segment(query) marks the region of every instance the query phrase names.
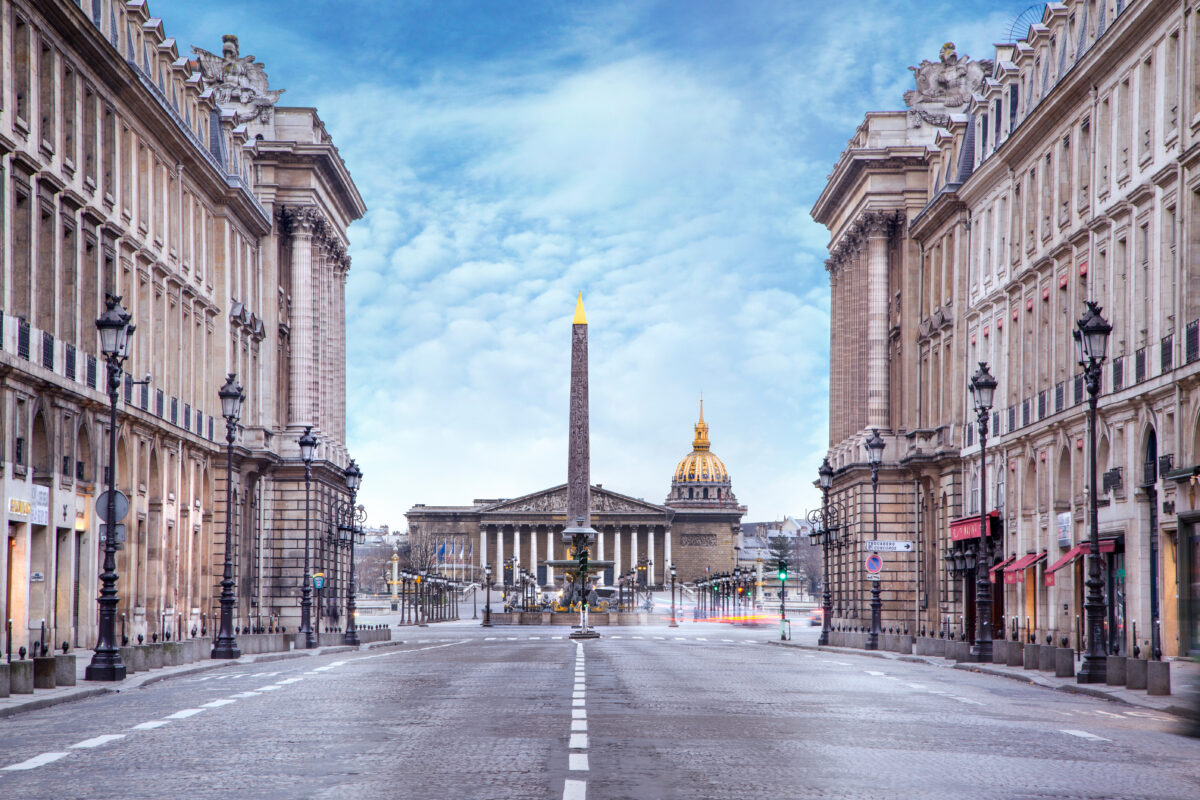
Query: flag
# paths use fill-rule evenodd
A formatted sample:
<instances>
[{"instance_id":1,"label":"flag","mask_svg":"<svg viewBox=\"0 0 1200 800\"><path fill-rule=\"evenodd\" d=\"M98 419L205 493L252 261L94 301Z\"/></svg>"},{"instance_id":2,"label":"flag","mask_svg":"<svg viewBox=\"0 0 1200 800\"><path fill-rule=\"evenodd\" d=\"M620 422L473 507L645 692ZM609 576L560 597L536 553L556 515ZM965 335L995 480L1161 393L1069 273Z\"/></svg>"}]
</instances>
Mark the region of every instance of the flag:
<instances>
[{"instance_id":1,"label":"flag","mask_svg":"<svg viewBox=\"0 0 1200 800\"><path fill-rule=\"evenodd\" d=\"M443 541L440 548L438 552L438 558L439 562L443 562L446 549L446 545L445 541Z\"/></svg>"}]
</instances>

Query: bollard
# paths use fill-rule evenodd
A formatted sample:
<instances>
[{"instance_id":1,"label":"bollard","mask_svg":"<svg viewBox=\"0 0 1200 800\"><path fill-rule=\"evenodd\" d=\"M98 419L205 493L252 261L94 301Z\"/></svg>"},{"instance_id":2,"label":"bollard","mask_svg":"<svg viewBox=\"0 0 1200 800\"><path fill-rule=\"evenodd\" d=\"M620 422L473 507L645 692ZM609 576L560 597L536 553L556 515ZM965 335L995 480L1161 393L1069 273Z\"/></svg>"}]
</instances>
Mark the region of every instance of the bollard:
<instances>
[{"instance_id":1,"label":"bollard","mask_svg":"<svg viewBox=\"0 0 1200 800\"><path fill-rule=\"evenodd\" d=\"M163 643L154 642L143 646L145 649L145 662L147 669L157 669L164 667L164 647Z\"/></svg>"},{"instance_id":2,"label":"bollard","mask_svg":"<svg viewBox=\"0 0 1200 800\"><path fill-rule=\"evenodd\" d=\"M34 689L53 689L57 687L56 678L57 662L55 656L38 656L33 659Z\"/></svg>"},{"instance_id":3,"label":"bollard","mask_svg":"<svg viewBox=\"0 0 1200 800\"><path fill-rule=\"evenodd\" d=\"M10 694L32 694L34 690L34 682L33 661L25 659L10 662Z\"/></svg>"},{"instance_id":4,"label":"bollard","mask_svg":"<svg viewBox=\"0 0 1200 800\"><path fill-rule=\"evenodd\" d=\"M1170 663L1162 661L1147 661L1147 694L1155 696L1171 695Z\"/></svg>"},{"instance_id":5,"label":"bollard","mask_svg":"<svg viewBox=\"0 0 1200 800\"><path fill-rule=\"evenodd\" d=\"M1025 670L1034 670L1038 669L1039 663L1039 655L1040 645L1032 644L1025 644L1023 648L1023 661L1022 665Z\"/></svg>"},{"instance_id":6,"label":"bollard","mask_svg":"<svg viewBox=\"0 0 1200 800\"><path fill-rule=\"evenodd\" d=\"M76 655L64 653L55 655L56 663L56 682L58 686L75 686L77 681L76 660Z\"/></svg>"},{"instance_id":7,"label":"bollard","mask_svg":"<svg viewBox=\"0 0 1200 800\"><path fill-rule=\"evenodd\" d=\"M1117 655L1108 655L1106 661L1106 684L1112 686L1124 686L1126 682L1126 657Z\"/></svg>"},{"instance_id":8,"label":"bollard","mask_svg":"<svg viewBox=\"0 0 1200 800\"><path fill-rule=\"evenodd\" d=\"M8 662L4 661L0 661L0 698L10 697L10 667Z\"/></svg>"},{"instance_id":9,"label":"bollard","mask_svg":"<svg viewBox=\"0 0 1200 800\"><path fill-rule=\"evenodd\" d=\"M1007 663L1007 652L1006 648L1007 644L1006 640L1000 639L993 640L992 663L1002 665Z\"/></svg>"},{"instance_id":10,"label":"bollard","mask_svg":"<svg viewBox=\"0 0 1200 800\"><path fill-rule=\"evenodd\" d=\"M1127 689L1144 690L1147 688L1147 660L1138 658L1129 658L1126 662L1126 681L1125 685Z\"/></svg>"},{"instance_id":11,"label":"bollard","mask_svg":"<svg viewBox=\"0 0 1200 800\"><path fill-rule=\"evenodd\" d=\"M1054 649L1055 659L1055 677L1066 678L1073 677L1075 673L1074 666L1074 650L1069 647L1060 647Z\"/></svg>"},{"instance_id":12,"label":"bollard","mask_svg":"<svg viewBox=\"0 0 1200 800\"><path fill-rule=\"evenodd\" d=\"M1007 661L1006 665L1010 667L1022 667L1023 663L1023 644L1017 640L1013 640L1008 642L1006 649L1007 653Z\"/></svg>"},{"instance_id":13,"label":"bollard","mask_svg":"<svg viewBox=\"0 0 1200 800\"><path fill-rule=\"evenodd\" d=\"M1048 644L1039 646L1039 663L1038 667L1039 671L1051 672L1056 671L1056 648Z\"/></svg>"}]
</instances>

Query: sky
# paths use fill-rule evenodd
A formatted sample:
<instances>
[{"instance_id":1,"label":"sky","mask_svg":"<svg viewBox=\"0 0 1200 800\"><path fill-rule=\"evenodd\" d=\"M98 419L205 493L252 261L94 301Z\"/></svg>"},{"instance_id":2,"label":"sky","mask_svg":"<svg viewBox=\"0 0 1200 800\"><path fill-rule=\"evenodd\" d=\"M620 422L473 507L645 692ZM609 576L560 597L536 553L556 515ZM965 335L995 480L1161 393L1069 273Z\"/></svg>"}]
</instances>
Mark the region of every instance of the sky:
<instances>
[{"instance_id":1,"label":"sky","mask_svg":"<svg viewBox=\"0 0 1200 800\"><path fill-rule=\"evenodd\" d=\"M566 482L570 326L577 293L582 291L590 323L591 481L630 496L663 503L676 463L689 452L702 394L713 450L725 463L748 522L778 519L817 506L816 470L828 445L828 232L809 216L828 175L867 110L901 110L914 66L952 40L961 54L987 59L1030 3L975 0L843 3L694 0L667 2L442 0L150 0L150 9L186 53L192 44L220 53L221 34L238 34L242 55L255 54L287 105L316 107L364 198L368 214L349 228L352 265L347 287L348 447L365 472L360 496L372 524L405 529L404 512L414 504L467 505L477 498L516 497Z\"/></svg>"}]
</instances>

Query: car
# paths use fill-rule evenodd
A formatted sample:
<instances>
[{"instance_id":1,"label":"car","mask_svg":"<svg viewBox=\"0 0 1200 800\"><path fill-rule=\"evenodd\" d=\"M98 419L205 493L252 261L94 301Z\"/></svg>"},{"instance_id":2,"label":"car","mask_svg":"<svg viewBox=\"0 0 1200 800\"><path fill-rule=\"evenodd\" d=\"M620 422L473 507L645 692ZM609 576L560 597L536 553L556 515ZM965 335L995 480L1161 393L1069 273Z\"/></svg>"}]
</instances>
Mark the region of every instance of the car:
<instances>
[{"instance_id":1,"label":"car","mask_svg":"<svg viewBox=\"0 0 1200 800\"><path fill-rule=\"evenodd\" d=\"M819 608L809 610L807 617L809 626L820 626L823 622L823 609Z\"/></svg>"}]
</instances>

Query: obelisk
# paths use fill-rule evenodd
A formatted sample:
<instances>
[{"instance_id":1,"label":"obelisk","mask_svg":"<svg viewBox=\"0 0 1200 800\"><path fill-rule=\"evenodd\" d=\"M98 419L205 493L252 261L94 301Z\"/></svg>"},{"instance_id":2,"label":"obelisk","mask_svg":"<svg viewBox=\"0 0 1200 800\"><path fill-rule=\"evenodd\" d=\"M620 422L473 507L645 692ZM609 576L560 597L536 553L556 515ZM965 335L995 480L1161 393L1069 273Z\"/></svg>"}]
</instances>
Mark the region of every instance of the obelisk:
<instances>
[{"instance_id":1,"label":"obelisk","mask_svg":"<svg viewBox=\"0 0 1200 800\"><path fill-rule=\"evenodd\" d=\"M567 471L567 509L566 520L568 527L590 528L590 439L589 416L588 361L588 327L581 291L577 301L572 327L568 460Z\"/></svg>"}]
</instances>

